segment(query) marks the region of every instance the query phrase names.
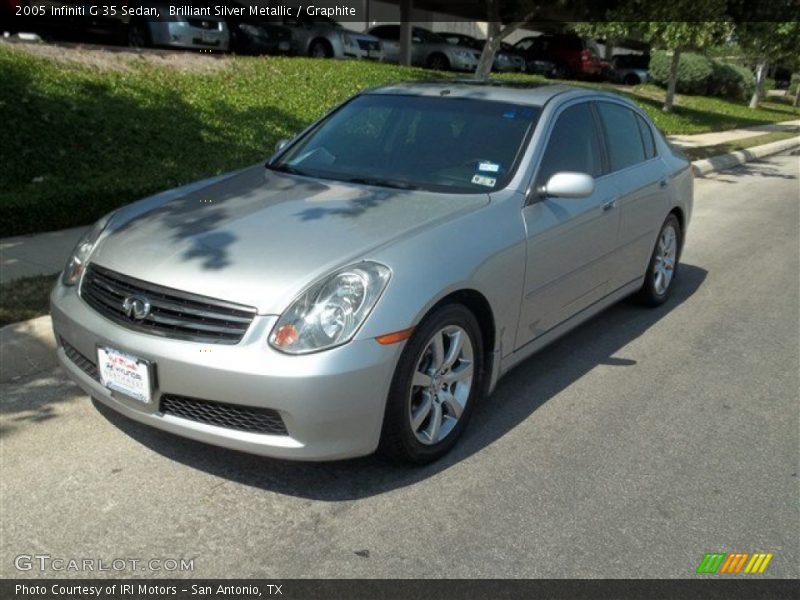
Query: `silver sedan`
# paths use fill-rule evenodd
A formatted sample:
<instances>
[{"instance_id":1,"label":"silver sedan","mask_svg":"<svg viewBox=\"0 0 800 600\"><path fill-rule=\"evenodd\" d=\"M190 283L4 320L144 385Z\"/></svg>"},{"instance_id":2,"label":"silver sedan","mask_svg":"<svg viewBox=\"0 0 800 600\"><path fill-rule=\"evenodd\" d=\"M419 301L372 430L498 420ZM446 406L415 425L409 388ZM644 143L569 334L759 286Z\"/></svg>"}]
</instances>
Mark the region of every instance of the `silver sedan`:
<instances>
[{"instance_id":1,"label":"silver sedan","mask_svg":"<svg viewBox=\"0 0 800 600\"><path fill-rule=\"evenodd\" d=\"M452 82L393 86L358 94L280 147L269 162L158 194L122 208L100 220L78 244L51 296L59 359L71 378L94 398L134 420L196 440L258 454L291 459L322 460L366 455L378 449L392 456L422 464L444 455L461 437L476 404L492 391L500 377L539 349L617 301L632 294L649 306L668 301L692 210L693 181L689 161L670 146L638 106L616 95L561 86L524 89Z\"/></svg>"}]
</instances>

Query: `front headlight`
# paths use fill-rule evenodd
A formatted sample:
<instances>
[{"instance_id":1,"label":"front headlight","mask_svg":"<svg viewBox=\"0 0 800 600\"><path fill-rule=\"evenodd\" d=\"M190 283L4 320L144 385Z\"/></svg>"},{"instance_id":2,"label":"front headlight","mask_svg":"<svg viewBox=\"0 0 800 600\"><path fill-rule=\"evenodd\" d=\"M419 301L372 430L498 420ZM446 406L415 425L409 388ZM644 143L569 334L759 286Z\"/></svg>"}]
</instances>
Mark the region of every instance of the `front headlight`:
<instances>
[{"instance_id":1,"label":"front headlight","mask_svg":"<svg viewBox=\"0 0 800 600\"><path fill-rule=\"evenodd\" d=\"M349 34L341 32L340 35L343 45L347 47L355 47L356 45L355 41L354 40Z\"/></svg>"},{"instance_id":2,"label":"front headlight","mask_svg":"<svg viewBox=\"0 0 800 600\"><path fill-rule=\"evenodd\" d=\"M269 343L273 348L289 354L303 354L331 348L350 341L370 313L386 287L391 275L389 268L381 264L365 261L339 270L313 284L296 299L277 321L269 337Z\"/></svg>"},{"instance_id":3,"label":"front headlight","mask_svg":"<svg viewBox=\"0 0 800 600\"><path fill-rule=\"evenodd\" d=\"M79 241L73 250L63 272L61 280L64 285L69 286L75 285L80 278L100 236L108 224L113 213L112 213L100 219Z\"/></svg>"},{"instance_id":4,"label":"front headlight","mask_svg":"<svg viewBox=\"0 0 800 600\"><path fill-rule=\"evenodd\" d=\"M457 51L456 52L457 56L463 59L467 59L468 60L472 58L473 56L472 52L471 52L467 50L459 50Z\"/></svg>"}]
</instances>

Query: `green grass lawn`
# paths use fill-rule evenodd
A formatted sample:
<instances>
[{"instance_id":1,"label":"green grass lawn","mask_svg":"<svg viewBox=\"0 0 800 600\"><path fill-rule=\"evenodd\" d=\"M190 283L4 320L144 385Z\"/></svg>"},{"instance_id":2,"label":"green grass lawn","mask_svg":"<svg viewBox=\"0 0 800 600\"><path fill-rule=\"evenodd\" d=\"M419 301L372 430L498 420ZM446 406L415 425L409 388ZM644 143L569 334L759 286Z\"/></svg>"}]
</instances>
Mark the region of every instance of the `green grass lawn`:
<instances>
[{"instance_id":1,"label":"green grass lawn","mask_svg":"<svg viewBox=\"0 0 800 600\"><path fill-rule=\"evenodd\" d=\"M228 58L216 68L195 70L156 65L145 60L129 59L112 68L105 64L76 64L35 57L8 44L0 44L0 106L5 121L0 129L0 237L84 225L114 208L163 189L255 163L270 155L277 139L290 136L339 102L362 89L395 81L443 77L441 73L383 64L289 58ZM682 97L674 114L663 115L656 95L660 90L645 85L630 92L666 133L696 133L798 118L799 110L777 104L753 111L740 104L715 99ZM514 77L536 83L546 80L529 76Z\"/></svg>"}]
</instances>

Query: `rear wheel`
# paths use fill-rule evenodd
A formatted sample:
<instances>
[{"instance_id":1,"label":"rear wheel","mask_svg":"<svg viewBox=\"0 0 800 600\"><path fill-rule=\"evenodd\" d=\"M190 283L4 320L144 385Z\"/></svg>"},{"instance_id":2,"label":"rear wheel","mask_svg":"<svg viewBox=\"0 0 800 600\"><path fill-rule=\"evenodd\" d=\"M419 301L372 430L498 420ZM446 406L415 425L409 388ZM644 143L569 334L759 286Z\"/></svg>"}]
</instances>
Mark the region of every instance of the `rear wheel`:
<instances>
[{"instance_id":1,"label":"rear wheel","mask_svg":"<svg viewBox=\"0 0 800 600\"><path fill-rule=\"evenodd\" d=\"M145 22L138 20L131 22L128 29L127 41L129 46L139 48L147 47L151 45L151 41L149 28Z\"/></svg>"},{"instance_id":2,"label":"rear wheel","mask_svg":"<svg viewBox=\"0 0 800 600\"><path fill-rule=\"evenodd\" d=\"M682 241L682 235L679 221L674 214L670 214L665 221L660 231L652 254L643 285L638 294L638 300L646 305L657 306L665 302L669 296L677 272Z\"/></svg>"},{"instance_id":3,"label":"rear wheel","mask_svg":"<svg viewBox=\"0 0 800 600\"><path fill-rule=\"evenodd\" d=\"M446 71L450 69L450 62L444 54L439 53L435 53L428 57L426 66L430 69L442 71Z\"/></svg>"},{"instance_id":4,"label":"rear wheel","mask_svg":"<svg viewBox=\"0 0 800 600\"><path fill-rule=\"evenodd\" d=\"M419 464L431 462L441 457L454 446L467 424L482 387L483 344L478 323L471 311L459 303L440 307L424 319L404 348L393 379L387 403L380 445L380 450L391 457Z\"/></svg>"},{"instance_id":5,"label":"rear wheel","mask_svg":"<svg viewBox=\"0 0 800 600\"><path fill-rule=\"evenodd\" d=\"M309 46L309 56L316 58L329 58L333 57L333 51L331 45L325 40L316 40Z\"/></svg>"},{"instance_id":6,"label":"rear wheel","mask_svg":"<svg viewBox=\"0 0 800 600\"><path fill-rule=\"evenodd\" d=\"M640 78L635 74L630 73L625 76L623 80L623 84L631 86L641 84Z\"/></svg>"}]
</instances>

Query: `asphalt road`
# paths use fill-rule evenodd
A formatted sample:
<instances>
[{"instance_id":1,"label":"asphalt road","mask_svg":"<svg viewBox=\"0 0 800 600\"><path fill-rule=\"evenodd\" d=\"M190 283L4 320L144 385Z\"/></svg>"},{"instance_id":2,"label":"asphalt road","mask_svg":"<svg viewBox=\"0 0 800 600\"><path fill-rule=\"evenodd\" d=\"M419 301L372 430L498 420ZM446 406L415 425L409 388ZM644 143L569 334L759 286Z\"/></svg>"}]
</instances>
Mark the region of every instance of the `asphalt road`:
<instances>
[{"instance_id":1,"label":"asphalt road","mask_svg":"<svg viewBox=\"0 0 800 600\"><path fill-rule=\"evenodd\" d=\"M56 371L2 386L0 577L41 575L14 570L13 560L19 554L44 554L64 558L194 558L194 577L691 577L706 551L774 552L765 576L800 577L800 513L798 487L800 293L800 157L781 156L697 181L696 208L674 297L667 305L653 311L625 303L614 307L515 369L478 410L463 442L446 460L423 469L398 468L375 457L333 464L300 464L271 461L201 445L141 426L92 403Z\"/></svg>"}]
</instances>

